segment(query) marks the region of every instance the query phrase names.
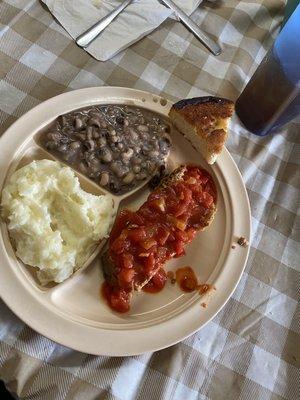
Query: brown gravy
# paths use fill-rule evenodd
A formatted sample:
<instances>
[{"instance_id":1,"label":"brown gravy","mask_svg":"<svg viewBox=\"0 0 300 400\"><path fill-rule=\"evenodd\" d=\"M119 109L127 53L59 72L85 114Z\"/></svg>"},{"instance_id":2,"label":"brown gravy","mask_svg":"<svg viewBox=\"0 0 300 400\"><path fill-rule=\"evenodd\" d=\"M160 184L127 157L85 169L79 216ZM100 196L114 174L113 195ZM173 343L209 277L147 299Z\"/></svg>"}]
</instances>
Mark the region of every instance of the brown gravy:
<instances>
[{"instance_id":1,"label":"brown gravy","mask_svg":"<svg viewBox=\"0 0 300 400\"><path fill-rule=\"evenodd\" d=\"M145 109L126 105L98 105L76 110L60 116L45 130L38 135L40 144L54 155L103 187L114 194L122 194L132 190L146 180L156 174L159 169L163 169L170 150L171 142L169 134L170 126L160 115Z\"/></svg>"}]
</instances>

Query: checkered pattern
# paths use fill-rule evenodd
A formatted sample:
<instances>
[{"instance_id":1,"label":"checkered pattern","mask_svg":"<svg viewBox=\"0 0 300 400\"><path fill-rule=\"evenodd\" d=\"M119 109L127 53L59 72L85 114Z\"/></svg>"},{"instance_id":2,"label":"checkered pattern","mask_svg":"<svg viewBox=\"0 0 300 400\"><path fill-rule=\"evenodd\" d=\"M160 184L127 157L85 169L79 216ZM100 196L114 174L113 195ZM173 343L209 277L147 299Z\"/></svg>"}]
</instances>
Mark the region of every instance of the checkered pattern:
<instances>
[{"instance_id":1,"label":"checkered pattern","mask_svg":"<svg viewBox=\"0 0 300 400\"><path fill-rule=\"evenodd\" d=\"M262 400L299 399L300 334L299 301L300 274L299 215L300 182L299 169L299 125L293 123L276 135L259 139L245 130L233 119L228 147L240 169L247 187L252 209L253 237L249 261L241 281L232 297L222 311L200 331L181 343L156 353L126 358L96 357L74 351L54 343L36 333L20 321L4 304L0 301L0 376L6 383L9 390L24 399L148 399L214 399L258 399ZM97 62L76 45L39 2L32 0L4 0L0 5L0 134L16 119L43 100L69 90L96 85L117 85L142 89L166 96L172 100L206 94L216 94L235 99L261 60L278 32L283 13L283 1L278 0L205 2L192 16L206 32L219 41L225 51L217 58L211 56L191 34L178 22L169 19L156 31L105 63Z\"/></svg>"}]
</instances>

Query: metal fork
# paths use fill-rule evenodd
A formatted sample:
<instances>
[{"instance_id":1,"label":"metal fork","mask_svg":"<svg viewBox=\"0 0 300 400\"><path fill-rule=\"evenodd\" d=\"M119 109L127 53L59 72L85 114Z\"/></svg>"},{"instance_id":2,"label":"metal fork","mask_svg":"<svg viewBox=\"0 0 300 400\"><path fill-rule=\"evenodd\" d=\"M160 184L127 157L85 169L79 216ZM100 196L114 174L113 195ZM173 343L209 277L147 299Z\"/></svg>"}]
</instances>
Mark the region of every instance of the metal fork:
<instances>
[{"instance_id":1,"label":"metal fork","mask_svg":"<svg viewBox=\"0 0 300 400\"><path fill-rule=\"evenodd\" d=\"M130 4L135 0L126 0L123 2L117 7L99 21L92 26L76 38L76 42L79 46L84 48L88 46L92 41L96 39L101 32L129 5Z\"/></svg>"}]
</instances>

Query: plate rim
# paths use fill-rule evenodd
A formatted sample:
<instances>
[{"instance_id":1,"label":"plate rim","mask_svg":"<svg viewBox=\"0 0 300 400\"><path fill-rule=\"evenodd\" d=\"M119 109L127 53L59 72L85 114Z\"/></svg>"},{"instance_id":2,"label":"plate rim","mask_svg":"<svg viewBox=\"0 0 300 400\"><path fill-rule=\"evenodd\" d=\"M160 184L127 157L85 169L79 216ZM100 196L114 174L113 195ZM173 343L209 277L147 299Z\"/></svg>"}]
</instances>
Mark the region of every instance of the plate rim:
<instances>
[{"instance_id":1,"label":"plate rim","mask_svg":"<svg viewBox=\"0 0 300 400\"><path fill-rule=\"evenodd\" d=\"M190 318L195 319L195 305L185 312L158 324L144 328L112 330L83 325L75 321L64 319L60 314L55 314L36 299L37 294L28 292L15 276L13 269L4 267L10 256L2 251L5 247L1 233L0 238L0 296L9 308L24 322L37 332L60 344L88 354L114 356L131 356L159 350L170 346L183 340L203 327L225 306L238 284L244 271L250 250L250 246L243 248L238 247L228 256L235 257L239 256L241 260L234 270L228 271L231 275L231 283L224 288L216 290L208 307L199 311L200 304L197 312L205 314L205 320L198 324L194 322L191 327L186 327L184 323ZM137 99L141 102L141 106L148 104L141 99L156 99L155 103L159 106L161 100L166 98L145 91L121 87L104 86L100 87L87 88L70 91L51 98L41 103L26 113L11 125L0 138L0 144L4 143L15 130L19 130L22 123L45 109L58 102L74 101L78 98L85 97L90 99L85 101L86 105L103 101L103 97L108 93L112 94L111 98L123 100ZM244 224L241 234L251 239L251 217L250 204L246 189L239 170L228 150L225 148L216 163L218 167L223 164L230 169L234 179L230 182L230 187L238 199L234 199L234 203L243 204L243 218L238 219L238 230L242 219ZM5 169L1 167L0 176L1 190L11 159ZM154 332L158 329L164 332L164 340L157 340ZM100 331L106 333L106 341L99 344ZM13 284L18 295L11 296L9 289ZM55 326L54 330L49 327L49 317L55 320L51 323ZM121 340L127 332L125 347ZM141 331L143 331L142 340L137 340ZM175 326L181 326L181 331L176 332ZM167 108L171 103L167 101ZM69 334L71 328L73 334Z\"/></svg>"}]
</instances>

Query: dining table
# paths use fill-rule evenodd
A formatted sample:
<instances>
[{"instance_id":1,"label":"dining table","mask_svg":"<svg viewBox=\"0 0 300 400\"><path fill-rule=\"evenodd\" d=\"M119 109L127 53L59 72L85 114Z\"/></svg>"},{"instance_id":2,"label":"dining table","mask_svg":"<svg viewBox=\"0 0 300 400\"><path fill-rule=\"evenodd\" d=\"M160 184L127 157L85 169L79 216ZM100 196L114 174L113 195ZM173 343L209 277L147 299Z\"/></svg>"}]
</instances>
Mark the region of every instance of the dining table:
<instances>
[{"instance_id":1,"label":"dining table","mask_svg":"<svg viewBox=\"0 0 300 400\"><path fill-rule=\"evenodd\" d=\"M231 121L229 135L226 146L241 172L250 199L252 232L249 258L240 282L226 304L217 315L200 330L181 342L159 351L126 357L95 356L76 351L54 342L34 331L13 313L0 298L0 378L14 398L30 400L87 400L91 399L150 400L168 399L181 400L228 399L299 400L300 365L300 173L300 120L295 120L272 135L259 137L246 130L235 115ZM59 94L81 88L104 86L126 87L148 91L173 101L186 98L211 95L236 100L277 36L283 20L285 0L250 0L203 1L192 15L192 19L222 48L222 55L214 56L178 21L169 18L151 33L105 62L98 61L77 45L42 2L35 0L3 0L0 4L0 135L23 114L42 102ZM260 104L252 104L253 109Z\"/></svg>"}]
</instances>

